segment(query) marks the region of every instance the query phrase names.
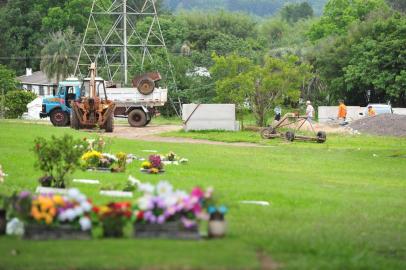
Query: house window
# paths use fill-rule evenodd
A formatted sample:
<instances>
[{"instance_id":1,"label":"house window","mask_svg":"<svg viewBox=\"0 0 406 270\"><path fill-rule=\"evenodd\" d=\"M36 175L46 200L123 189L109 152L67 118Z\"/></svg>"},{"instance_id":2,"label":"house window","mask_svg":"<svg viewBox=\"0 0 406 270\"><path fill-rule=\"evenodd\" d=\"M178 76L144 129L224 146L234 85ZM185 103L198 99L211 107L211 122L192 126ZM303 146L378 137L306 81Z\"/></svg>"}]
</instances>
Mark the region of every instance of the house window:
<instances>
[{"instance_id":1,"label":"house window","mask_svg":"<svg viewBox=\"0 0 406 270\"><path fill-rule=\"evenodd\" d=\"M44 96L44 86L40 85L39 88L39 94L40 96Z\"/></svg>"},{"instance_id":2,"label":"house window","mask_svg":"<svg viewBox=\"0 0 406 270\"><path fill-rule=\"evenodd\" d=\"M29 84L28 83L27 88L28 91L32 91L32 86L33 85Z\"/></svg>"}]
</instances>

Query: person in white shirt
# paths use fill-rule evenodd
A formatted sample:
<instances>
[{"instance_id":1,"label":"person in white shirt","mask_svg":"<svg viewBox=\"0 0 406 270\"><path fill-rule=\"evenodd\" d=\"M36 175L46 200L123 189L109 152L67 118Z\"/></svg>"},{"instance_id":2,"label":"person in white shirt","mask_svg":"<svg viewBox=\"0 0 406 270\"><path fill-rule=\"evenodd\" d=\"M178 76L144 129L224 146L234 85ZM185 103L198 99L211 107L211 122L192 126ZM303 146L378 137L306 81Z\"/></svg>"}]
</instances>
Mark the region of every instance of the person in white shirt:
<instances>
[{"instance_id":1,"label":"person in white shirt","mask_svg":"<svg viewBox=\"0 0 406 270\"><path fill-rule=\"evenodd\" d=\"M312 106L310 101L307 101L306 104L307 105L306 110L306 114L307 120L311 122L314 116L314 110L313 106Z\"/></svg>"}]
</instances>

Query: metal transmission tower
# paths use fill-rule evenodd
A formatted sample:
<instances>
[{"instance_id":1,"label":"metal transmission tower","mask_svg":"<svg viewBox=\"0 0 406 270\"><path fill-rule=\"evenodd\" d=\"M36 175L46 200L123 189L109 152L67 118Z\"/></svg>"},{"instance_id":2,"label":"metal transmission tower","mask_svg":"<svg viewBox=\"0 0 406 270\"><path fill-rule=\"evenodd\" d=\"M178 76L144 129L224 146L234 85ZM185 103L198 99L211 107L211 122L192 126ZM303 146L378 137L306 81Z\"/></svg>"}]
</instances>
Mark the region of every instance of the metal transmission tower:
<instances>
[{"instance_id":1,"label":"metal transmission tower","mask_svg":"<svg viewBox=\"0 0 406 270\"><path fill-rule=\"evenodd\" d=\"M154 63L153 51L159 49L164 50L167 55L165 42L162 33L155 4L155 0L94 0L92 4L91 10L76 66L75 71L75 75L83 76L87 74L87 68L91 62L97 63L98 73L112 81L118 81L128 85L129 77L129 71L135 71L142 72L146 63L149 62ZM142 26L137 25L142 19Z\"/></svg>"}]
</instances>

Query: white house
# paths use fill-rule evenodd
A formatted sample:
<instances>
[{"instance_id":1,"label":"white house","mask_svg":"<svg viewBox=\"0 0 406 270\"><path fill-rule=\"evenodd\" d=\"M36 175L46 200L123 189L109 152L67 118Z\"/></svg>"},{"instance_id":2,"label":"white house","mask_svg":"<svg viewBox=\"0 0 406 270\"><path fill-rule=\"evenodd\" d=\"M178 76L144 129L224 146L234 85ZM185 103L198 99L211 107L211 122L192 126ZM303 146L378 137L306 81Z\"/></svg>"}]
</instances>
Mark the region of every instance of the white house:
<instances>
[{"instance_id":1,"label":"white house","mask_svg":"<svg viewBox=\"0 0 406 270\"><path fill-rule=\"evenodd\" d=\"M57 84L55 79L49 81L47 77L42 71L32 72L32 68L26 68L26 74L22 76L17 77L17 79L21 84L21 88L25 90L30 91L40 96L52 95L57 88Z\"/></svg>"}]
</instances>

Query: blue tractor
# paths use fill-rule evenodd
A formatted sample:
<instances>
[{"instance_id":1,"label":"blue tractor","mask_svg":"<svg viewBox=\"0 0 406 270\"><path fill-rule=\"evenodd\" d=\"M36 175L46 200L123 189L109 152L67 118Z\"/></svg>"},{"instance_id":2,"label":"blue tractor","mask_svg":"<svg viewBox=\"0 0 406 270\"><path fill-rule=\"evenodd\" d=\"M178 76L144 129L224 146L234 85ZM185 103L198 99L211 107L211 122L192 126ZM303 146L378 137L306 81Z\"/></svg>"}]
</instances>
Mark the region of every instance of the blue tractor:
<instances>
[{"instance_id":1,"label":"blue tractor","mask_svg":"<svg viewBox=\"0 0 406 270\"><path fill-rule=\"evenodd\" d=\"M68 126L70 123L71 105L71 101L79 100L81 96L81 88L82 84L79 80L75 79L76 80L69 80L63 81L58 83L58 88L54 96L49 96L43 99L42 106L42 110L40 113L40 118L44 118L49 117L51 122L54 126Z\"/></svg>"}]
</instances>

